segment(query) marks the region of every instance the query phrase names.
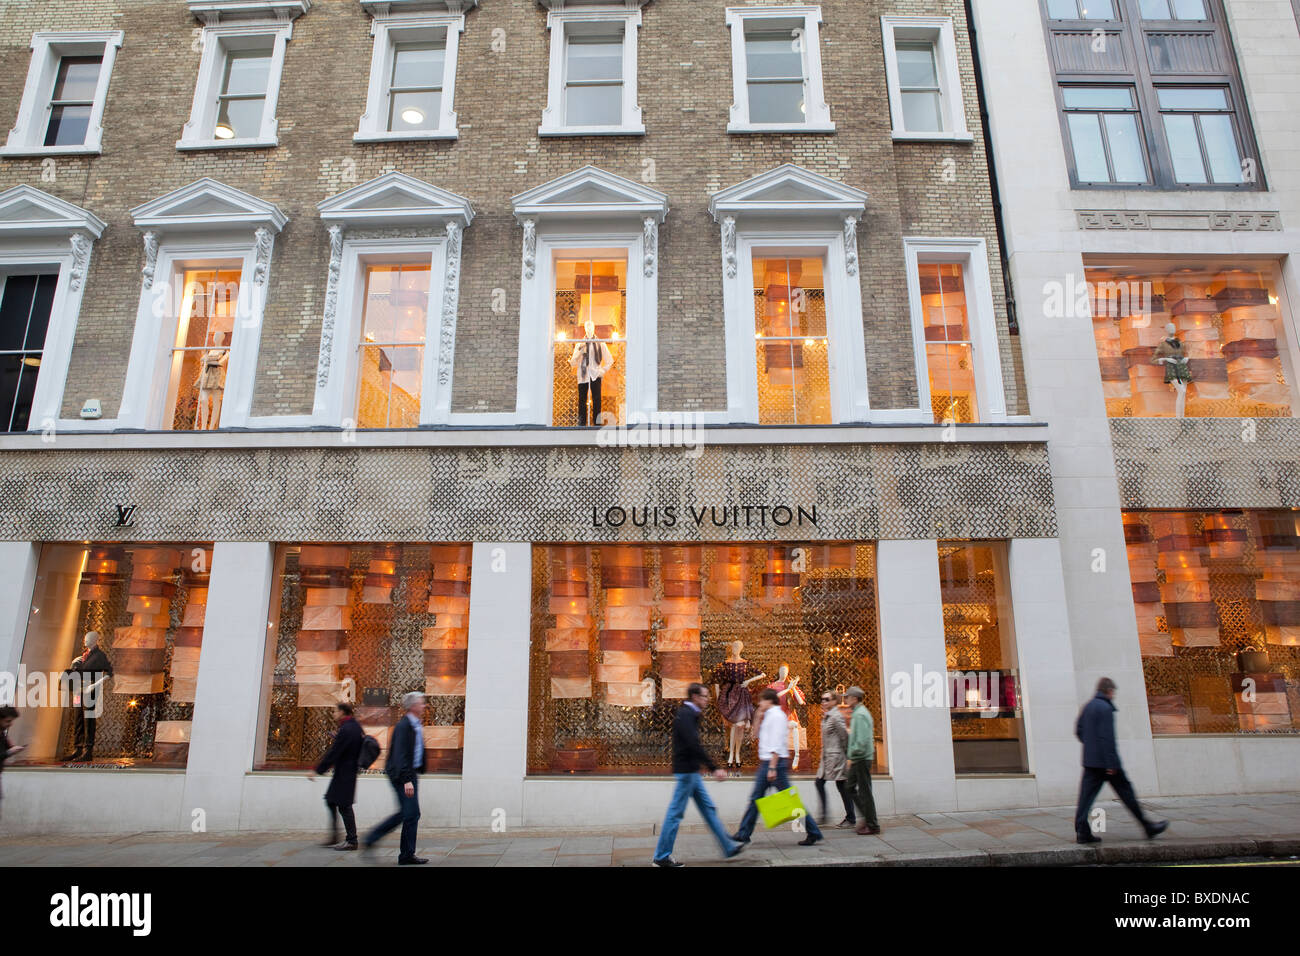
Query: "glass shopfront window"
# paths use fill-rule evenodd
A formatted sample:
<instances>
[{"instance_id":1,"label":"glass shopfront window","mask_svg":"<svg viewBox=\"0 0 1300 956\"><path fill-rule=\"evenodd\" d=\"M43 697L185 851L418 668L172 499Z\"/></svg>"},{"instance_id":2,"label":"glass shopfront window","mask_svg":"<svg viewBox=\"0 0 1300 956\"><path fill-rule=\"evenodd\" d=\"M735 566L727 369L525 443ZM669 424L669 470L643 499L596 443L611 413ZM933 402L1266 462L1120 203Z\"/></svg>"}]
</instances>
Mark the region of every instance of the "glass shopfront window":
<instances>
[{"instance_id":1,"label":"glass shopfront window","mask_svg":"<svg viewBox=\"0 0 1300 956\"><path fill-rule=\"evenodd\" d=\"M1258 265L1206 263L1187 267L1095 266L1086 271L1105 398L1109 417L1260 417L1293 415L1292 383L1294 379L1275 269Z\"/></svg>"},{"instance_id":2,"label":"glass shopfront window","mask_svg":"<svg viewBox=\"0 0 1300 956\"><path fill-rule=\"evenodd\" d=\"M400 700L406 692L421 691L429 695L424 730L427 772L461 772L467 664L471 544L307 544L281 546L277 554L268 655L273 663L263 699L264 738L256 769L304 769L314 766L327 749L336 724L335 703L349 700L366 733L376 737L384 750L371 770L383 769L390 730L401 716Z\"/></svg>"},{"instance_id":3,"label":"glass shopfront window","mask_svg":"<svg viewBox=\"0 0 1300 956\"><path fill-rule=\"evenodd\" d=\"M974 345L966 302L964 268L960 263L918 263L919 283L932 411L936 422L976 422L980 418L976 393Z\"/></svg>"},{"instance_id":4,"label":"glass shopfront window","mask_svg":"<svg viewBox=\"0 0 1300 956\"><path fill-rule=\"evenodd\" d=\"M1152 728L1154 734L1297 732L1300 725L1300 512L1258 510L1210 512L1128 511L1123 514L1129 566Z\"/></svg>"},{"instance_id":5,"label":"glass shopfront window","mask_svg":"<svg viewBox=\"0 0 1300 956\"><path fill-rule=\"evenodd\" d=\"M557 426L601 425L603 415L616 422L624 402L625 388L627 319L627 259L559 259L555 263L553 382L554 386L553 424Z\"/></svg>"},{"instance_id":6,"label":"glass shopfront window","mask_svg":"<svg viewBox=\"0 0 1300 956\"><path fill-rule=\"evenodd\" d=\"M212 543L184 544L97 543L93 544L47 544L42 548L14 697L22 717L11 729L13 741L28 748L9 762L20 764L108 765L120 767L184 767L187 761L212 559Z\"/></svg>"},{"instance_id":7,"label":"glass shopfront window","mask_svg":"<svg viewBox=\"0 0 1300 956\"><path fill-rule=\"evenodd\" d=\"M1000 543L940 541L938 551L948 673L948 686L956 773L963 774L987 772L1004 773L1028 773L1026 745L1008 581L1005 547Z\"/></svg>"},{"instance_id":8,"label":"glass shopfront window","mask_svg":"<svg viewBox=\"0 0 1300 956\"><path fill-rule=\"evenodd\" d=\"M219 427L233 329L239 303L240 272L238 268L226 269L186 269L183 274L184 295L172 356L167 407L171 410L170 428L177 430L211 430Z\"/></svg>"},{"instance_id":9,"label":"glass shopfront window","mask_svg":"<svg viewBox=\"0 0 1300 956\"><path fill-rule=\"evenodd\" d=\"M827 321L822 262L821 258L769 258L756 256L753 260L759 415L760 424L830 424L831 414Z\"/></svg>"},{"instance_id":10,"label":"glass shopfront window","mask_svg":"<svg viewBox=\"0 0 1300 956\"><path fill-rule=\"evenodd\" d=\"M720 766L756 767L753 706L763 688L777 688L791 722L792 750L799 753L797 772L815 773L820 753L820 691L859 684L865 689L877 736L876 771L883 772L885 761L880 690L874 544L785 543L720 545L559 545L534 547L528 772L532 774L595 772L610 774L670 774L671 722L693 680L709 685L713 699L702 723L702 742Z\"/></svg>"}]
</instances>

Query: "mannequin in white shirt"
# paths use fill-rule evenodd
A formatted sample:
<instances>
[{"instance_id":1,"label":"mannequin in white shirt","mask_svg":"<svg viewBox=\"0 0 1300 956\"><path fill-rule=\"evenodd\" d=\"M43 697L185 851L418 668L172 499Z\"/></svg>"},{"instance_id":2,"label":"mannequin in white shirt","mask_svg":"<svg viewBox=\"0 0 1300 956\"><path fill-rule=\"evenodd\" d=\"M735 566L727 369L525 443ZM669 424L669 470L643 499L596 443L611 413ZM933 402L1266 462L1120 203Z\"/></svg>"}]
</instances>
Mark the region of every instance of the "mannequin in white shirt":
<instances>
[{"instance_id":1,"label":"mannequin in white shirt","mask_svg":"<svg viewBox=\"0 0 1300 956\"><path fill-rule=\"evenodd\" d=\"M573 369L578 383L578 412L579 426L587 426L587 395L590 390L592 401L592 425L599 425L601 413L601 381L615 363L610 348L595 338L595 322L589 316L584 323L585 339L575 344L569 363Z\"/></svg>"}]
</instances>

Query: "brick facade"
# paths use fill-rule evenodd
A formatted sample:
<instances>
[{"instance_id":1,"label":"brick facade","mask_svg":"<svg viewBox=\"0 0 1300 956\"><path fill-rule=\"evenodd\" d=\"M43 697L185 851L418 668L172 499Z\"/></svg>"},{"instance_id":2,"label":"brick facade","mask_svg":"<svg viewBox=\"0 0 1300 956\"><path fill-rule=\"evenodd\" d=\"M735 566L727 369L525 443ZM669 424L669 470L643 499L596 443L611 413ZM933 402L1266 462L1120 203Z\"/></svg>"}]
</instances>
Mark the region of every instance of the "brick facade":
<instances>
[{"instance_id":1,"label":"brick facade","mask_svg":"<svg viewBox=\"0 0 1300 956\"><path fill-rule=\"evenodd\" d=\"M457 72L458 142L352 143L364 108L371 53L370 19L357 0L319 0L297 21L286 54L278 107L279 145L275 148L179 152L174 146L189 115L198 71L197 23L180 0L102 0L66 5L8 4L0 12L0 130L13 126L30 57L29 41L36 30L119 29L126 33L109 86L101 156L0 160L0 189L25 182L90 210L110 224L94 251L64 396L63 414L73 418L85 397L100 397L105 418L117 415L140 294L141 239L129 209L206 175L277 204L290 218L275 244L252 410L254 415L307 414L312 406L329 251L328 236L314 209L318 201L394 168L467 197L478 215L465 233L452 411L512 411L515 399L521 230L510 213L509 197L588 163L633 180L645 180L653 160L653 186L669 195L670 212L660 234L659 393L663 409L705 410L726 407L719 229L706 211L710 193L788 161L868 191L870 198L858 232L867 360L873 407L900 407L916 403L902 236L980 236L987 240L1008 414L1027 413L1017 337L1008 334L998 245L963 2L959 0L821 0L825 94L837 133L732 135L725 131L732 97L731 50L724 0L651 0L639 32L639 99L647 134L637 137L538 138L537 129L545 103L549 48L545 9L533 0L484 0L467 14ZM949 15L954 21L971 143L892 143L879 16L885 13ZM492 311L494 289L506 290L507 311Z\"/></svg>"}]
</instances>

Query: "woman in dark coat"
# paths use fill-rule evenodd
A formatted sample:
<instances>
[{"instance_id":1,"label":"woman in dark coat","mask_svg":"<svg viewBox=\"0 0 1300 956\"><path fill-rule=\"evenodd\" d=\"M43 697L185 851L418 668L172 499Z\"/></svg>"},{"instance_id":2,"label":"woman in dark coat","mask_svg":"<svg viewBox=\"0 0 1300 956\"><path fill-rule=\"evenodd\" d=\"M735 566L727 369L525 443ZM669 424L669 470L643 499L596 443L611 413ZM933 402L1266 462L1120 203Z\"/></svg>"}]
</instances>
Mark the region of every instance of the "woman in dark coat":
<instances>
[{"instance_id":1,"label":"woman in dark coat","mask_svg":"<svg viewBox=\"0 0 1300 956\"><path fill-rule=\"evenodd\" d=\"M338 727L332 746L320 761L311 777L333 770L333 776L325 795L330 817L330 837L324 846L338 850L357 850L358 842L353 807L363 733L361 726L354 717L352 705L344 701L337 704ZM338 842L338 820L341 816L344 824L345 836L342 842Z\"/></svg>"}]
</instances>

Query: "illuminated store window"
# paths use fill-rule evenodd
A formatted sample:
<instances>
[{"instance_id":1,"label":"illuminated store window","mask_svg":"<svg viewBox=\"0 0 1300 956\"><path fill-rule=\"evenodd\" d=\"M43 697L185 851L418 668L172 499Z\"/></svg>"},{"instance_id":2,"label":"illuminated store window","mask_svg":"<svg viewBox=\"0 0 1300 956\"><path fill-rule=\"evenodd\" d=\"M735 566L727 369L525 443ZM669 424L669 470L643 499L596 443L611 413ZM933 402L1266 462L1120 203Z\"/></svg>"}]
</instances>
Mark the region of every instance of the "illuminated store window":
<instances>
[{"instance_id":1,"label":"illuminated store window","mask_svg":"<svg viewBox=\"0 0 1300 956\"><path fill-rule=\"evenodd\" d=\"M558 426L595 425L618 420L625 394L627 315L627 259L559 259L555 263L554 321L555 325L553 360L554 390L553 423Z\"/></svg>"},{"instance_id":2,"label":"illuminated store window","mask_svg":"<svg viewBox=\"0 0 1300 956\"><path fill-rule=\"evenodd\" d=\"M1275 268L1251 263L1216 263L1147 266L1135 265L1098 265L1087 270L1094 329L1109 417L1264 417L1293 415L1292 370Z\"/></svg>"},{"instance_id":3,"label":"illuminated store window","mask_svg":"<svg viewBox=\"0 0 1300 956\"><path fill-rule=\"evenodd\" d=\"M759 412L760 424L826 424L831 422L831 408L826 305L822 259L767 258L755 256L753 261Z\"/></svg>"},{"instance_id":4,"label":"illuminated store window","mask_svg":"<svg viewBox=\"0 0 1300 956\"><path fill-rule=\"evenodd\" d=\"M426 262L397 265L373 265L367 267L362 336L360 347L356 424L362 428L413 428L419 425L422 375L431 273L430 265Z\"/></svg>"},{"instance_id":5,"label":"illuminated store window","mask_svg":"<svg viewBox=\"0 0 1300 956\"><path fill-rule=\"evenodd\" d=\"M979 409L976 397L975 352L966 301L964 266L956 263L921 263L918 267L931 405L935 421L974 422L979 421Z\"/></svg>"},{"instance_id":6,"label":"illuminated store window","mask_svg":"<svg viewBox=\"0 0 1300 956\"><path fill-rule=\"evenodd\" d=\"M238 313L241 268L235 263L230 269L186 269L183 273L183 297L176 338L171 354L169 387L167 404L170 414L163 419L174 430L205 430L219 427L233 330Z\"/></svg>"},{"instance_id":7,"label":"illuminated store window","mask_svg":"<svg viewBox=\"0 0 1300 956\"><path fill-rule=\"evenodd\" d=\"M1025 734L1004 546L999 543L940 541L938 548L955 765L956 773L1023 773L1028 771Z\"/></svg>"},{"instance_id":8,"label":"illuminated store window","mask_svg":"<svg viewBox=\"0 0 1300 956\"><path fill-rule=\"evenodd\" d=\"M28 429L58 277L57 273L36 275L0 275L0 432L20 432Z\"/></svg>"},{"instance_id":9,"label":"illuminated store window","mask_svg":"<svg viewBox=\"0 0 1300 956\"><path fill-rule=\"evenodd\" d=\"M28 748L10 761L30 764L89 763L129 767L184 766L187 762L212 561L212 544L95 543L88 545L47 544L42 547L21 661L29 677L27 688L18 687L16 704L23 716L10 731L12 741ZM31 698L36 674L46 675L43 701Z\"/></svg>"},{"instance_id":10,"label":"illuminated store window","mask_svg":"<svg viewBox=\"0 0 1300 956\"><path fill-rule=\"evenodd\" d=\"M764 687L776 688L791 720L790 744L799 757L796 772L814 773L820 749L819 692L858 684L865 689L877 736L876 772L885 766L880 688L874 544L560 545L533 548L533 622L528 749L528 773L669 774L672 719L693 680L709 685L713 699L701 725L702 743L720 766L733 751L741 767L753 769L758 759L750 734L755 703ZM789 508L764 508L765 523L790 522ZM731 509L706 511L705 521L732 519ZM641 523L667 518L652 511L627 517Z\"/></svg>"},{"instance_id":11,"label":"illuminated store window","mask_svg":"<svg viewBox=\"0 0 1300 956\"><path fill-rule=\"evenodd\" d=\"M345 700L355 702L355 716L367 734L377 737L383 751L373 770L383 769L390 730L401 716L402 695L415 690L429 694L424 721L426 772L461 772L465 712L471 544L396 544L282 546L277 554L268 653L275 664L262 701L266 732L255 761L257 769L307 768L315 765L328 748L336 719L335 703Z\"/></svg>"},{"instance_id":12,"label":"illuminated store window","mask_svg":"<svg viewBox=\"0 0 1300 956\"><path fill-rule=\"evenodd\" d=\"M1293 733L1300 729L1300 515L1294 510L1194 512L1127 511L1123 515L1129 568L1153 734Z\"/></svg>"}]
</instances>

